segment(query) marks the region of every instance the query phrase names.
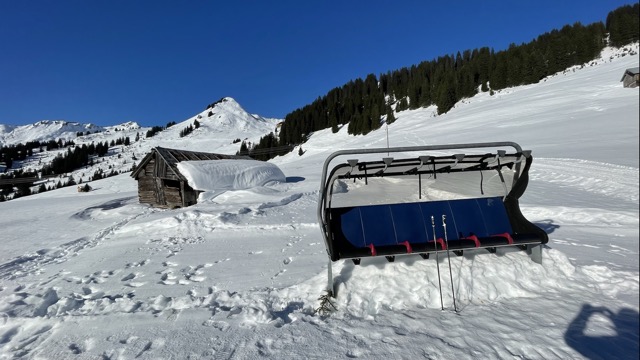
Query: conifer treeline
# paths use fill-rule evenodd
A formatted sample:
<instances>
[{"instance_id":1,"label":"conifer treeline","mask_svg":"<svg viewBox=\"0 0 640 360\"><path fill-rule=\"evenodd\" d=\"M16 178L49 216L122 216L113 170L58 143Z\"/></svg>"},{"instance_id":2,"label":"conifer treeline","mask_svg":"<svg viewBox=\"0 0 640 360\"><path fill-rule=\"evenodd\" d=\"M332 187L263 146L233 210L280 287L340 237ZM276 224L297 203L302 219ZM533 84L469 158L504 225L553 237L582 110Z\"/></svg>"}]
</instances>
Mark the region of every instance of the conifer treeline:
<instances>
[{"instance_id":1,"label":"conifer treeline","mask_svg":"<svg viewBox=\"0 0 640 360\"><path fill-rule=\"evenodd\" d=\"M76 146L74 149L68 148L66 153L59 154L52 160L50 164L46 165L42 168L42 175L52 175L68 173L79 168L93 163L92 157L103 157L107 155L109 150L109 144L106 140L104 143L99 142L96 144L92 143L88 145ZM124 138L124 137L115 142L112 140L111 146L118 145L129 145L130 143L129 137Z\"/></svg>"},{"instance_id":2,"label":"conifer treeline","mask_svg":"<svg viewBox=\"0 0 640 360\"><path fill-rule=\"evenodd\" d=\"M487 47L459 52L455 55L447 55L406 68L388 72L377 77L371 73L364 79L353 80L341 87L335 88L313 102L286 115L278 141L262 141L254 147L254 151L263 151L271 147L282 147L302 143L311 132L331 127L335 133L341 125L348 124L348 134L365 134L380 127L385 119L389 122L395 120L393 112L436 105L440 114L448 112L460 99L474 96L478 91L492 91L514 86L536 83L545 77L574 66L593 60L607 44L606 37L608 32L610 45L621 46L639 39L638 23L639 13L637 4L621 7L609 13L605 24L599 22L584 26L579 22L541 35L528 43L519 45L511 44L508 49L497 52Z\"/></svg>"},{"instance_id":3,"label":"conifer treeline","mask_svg":"<svg viewBox=\"0 0 640 360\"><path fill-rule=\"evenodd\" d=\"M639 37L638 33L640 26L640 6L636 2L633 6L629 5L623 6L609 13L606 19L606 28L610 35L610 46L620 47L635 41L638 41Z\"/></svg>"}]
</instances>

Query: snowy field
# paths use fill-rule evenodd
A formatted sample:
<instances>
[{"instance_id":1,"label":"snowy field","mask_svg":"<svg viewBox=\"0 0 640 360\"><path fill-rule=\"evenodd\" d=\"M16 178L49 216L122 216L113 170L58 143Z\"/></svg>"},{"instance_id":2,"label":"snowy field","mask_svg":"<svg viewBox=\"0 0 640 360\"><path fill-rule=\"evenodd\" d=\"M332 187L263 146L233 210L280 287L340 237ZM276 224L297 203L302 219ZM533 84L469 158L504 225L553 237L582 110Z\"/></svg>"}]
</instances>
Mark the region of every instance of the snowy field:
<instances>
[{"instance_id":1,"label":"snowy field","mask_svg":"<svg viewBox=\"0 0 640 360\"><path fill-rule=\"evenodd\" d=\"M198 205L176 210L155 209L138 203L136 182L127 174L92 182L93 191L79 194L73 186L0 204L0 358L51 359L337 359L348 358L375 359L637 359L639 326L639 89L624 89L619 81L625 69L638 66L638 55L617 56L609 49L600 61L553 76L537 84L503 90L492 96L485 92L462 102L445 115L435 116L435 108L401 112L388 130L390 146L406 146L514 140L534 155L529 188L519 203L526 217L549 233L550 241L543 251L543 265L536 264L523 252L500 251L496 254L480 251L450 258L458 313L453 312L451 287L442 286L445 310L441 310L436 261L415 256L398 257L393 264L383 259L365 259L360 266L340 261L333 265L337 286L336 311L326 317L313 314L326 287L328 259L316 216L322 164L333 150L386 147L385 127L365 136L349 136L344 127L337 135L325 130L312 134L300 157L297 150L271 161L283 172L286 181L239 189L225 182L223 191L209 188ZM178 138L182 124L131 147L138 157L154 145L233 154L239 146L229 141L271 131L276 121L255 118L256 128L241 126L239 106L232 102L215 117L199 120L203 125L190 137ZM447 260L440 256L443 284L449 284Z\"/></svg>"}]
</instances>

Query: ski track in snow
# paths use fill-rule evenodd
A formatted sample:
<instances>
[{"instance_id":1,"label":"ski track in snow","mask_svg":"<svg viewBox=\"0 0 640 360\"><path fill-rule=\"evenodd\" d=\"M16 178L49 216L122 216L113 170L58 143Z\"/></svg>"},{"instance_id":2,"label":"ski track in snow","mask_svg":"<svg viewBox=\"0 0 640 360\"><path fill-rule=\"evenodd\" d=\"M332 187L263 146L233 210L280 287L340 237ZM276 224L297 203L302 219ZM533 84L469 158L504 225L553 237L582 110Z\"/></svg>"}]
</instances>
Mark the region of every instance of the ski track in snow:
<instances>
[{"instance_id":1,"label":"ski track in snow","mask_svg":"<svg viewBox=\"0 0 640 360\"><path fill-rule=\"evenodd\" d=\"M20 256L10 261L0 265L0 279L12 279L42 272L44 266L53 263L61 263L66 261L71 257L77 256L82 250L95 247L112 236L115 232L124 227L129 223L134 220L147 215L154 210L148 209L138 214L133 215L119 221L113 225L103 229L90 239L83 237L67 243L53 249L43 249L33 253ZM86 219L94 208L89 208L73 216L82 219Z\"/></svg>"},{"instance_id":2,"label":"ski track in snow","mask_svg":"<svg viewBox=\"0 0 640 360\"><path fill-rule=\"evenodd\" d=\"M639 201L639 168L575 159L564 159L536 158L530 172L530 180L535 181L542 181L558 186L582 190L594 194L612 198L638 205Z\"/></svg>"}]
</instances>

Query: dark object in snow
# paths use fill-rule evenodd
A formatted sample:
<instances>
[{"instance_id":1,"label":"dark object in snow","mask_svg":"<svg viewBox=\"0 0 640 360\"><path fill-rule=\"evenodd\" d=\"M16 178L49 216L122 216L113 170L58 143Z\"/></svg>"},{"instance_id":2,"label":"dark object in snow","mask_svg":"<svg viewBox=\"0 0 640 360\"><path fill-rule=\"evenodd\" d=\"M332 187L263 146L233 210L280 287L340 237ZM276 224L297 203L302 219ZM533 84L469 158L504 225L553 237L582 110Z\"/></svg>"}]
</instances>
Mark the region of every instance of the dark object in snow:
<instances>
[{"instance_id":1,"label":"dark object in snow","mask_svg":"<svg viewBox=\"0 0 640 360\"><path fill-rule=\"evenodd\" d=\"M85 183L84 185L78 185L77 190L79 192L88 192L92 190L91 186Z\"/></svg>"},{"instance_id":2,"label":"dark object in snow","mask_svg":"<svg viewBox=\"0 0 640 360\"><path fill-rule=\"evenodd\" d=\"M394 261L397 255L419 255L426 259L430 254L451 251L460 257L466 251L484 249L494 254L497 248L506 247L526 250L537 264L542 262L542 246L549 241L546 232L528 221L520 211L519 200L528 185L528 174L532 161L531 153L512 142L482 143L337 151L329 156L324 163L317 214L329 257L329 293L334 294L331 263L343 259L351 259L357 266L363 258L385 256L388 261ZM329 165L334 158L357 155L370 159L381 153L387 154L381 160L365 161L350 159L337 165L329 172ZM475 153L442 155L443 151L470 149ZM412 189L408 195L396 199L395 189ZM406 158L389 157L390 153L417 154ZM345 183L360 182L352 189L345 189ZM443 226L431 226L433 216ZM514 152L508 153L504 148L514 148Z\"/></svg>"},{"instance_id":3,"label":"dark object in snow","mask_svg":"<svg viewBox=\"0 0 640 360\"><path fill-rule=\"evenodd\" d=\"M327 290L325 294L322 295L317 299L321 302L318 308L314 309L314 314L318 314L321 316L327 316L332 312L337 310L336 306L331 300L334 295L330 290Z\"/></svg>"}]
</instances>

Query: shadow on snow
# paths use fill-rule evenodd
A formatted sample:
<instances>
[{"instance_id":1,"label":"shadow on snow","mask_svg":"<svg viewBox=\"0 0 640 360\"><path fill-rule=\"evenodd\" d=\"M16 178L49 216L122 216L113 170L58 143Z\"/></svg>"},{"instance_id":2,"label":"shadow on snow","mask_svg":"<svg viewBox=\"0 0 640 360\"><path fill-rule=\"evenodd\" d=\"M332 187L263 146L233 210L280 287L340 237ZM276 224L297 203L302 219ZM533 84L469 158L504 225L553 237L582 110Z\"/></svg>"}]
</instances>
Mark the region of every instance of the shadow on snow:
<instances>
[{"instance_id":1,"label":"shadow on snow","mask_svg":"<svg viewBox=\"0 0 640 360\"><path fill-rule=\"evenodd\" d=\"M621 308L617 313L601 306L596 307L589 304L584 304L580 311L570 324L564 336L566 343L586 358L591 359L631 359L635 360L639 358L639 312L630 308ZM594 323L597 319L593 317L606 317L603 325L602 320L597 323L602 327L606 327L605 335L595 335L593 329L588 329L590 322Z\"/></svg>"}]
</instances>

